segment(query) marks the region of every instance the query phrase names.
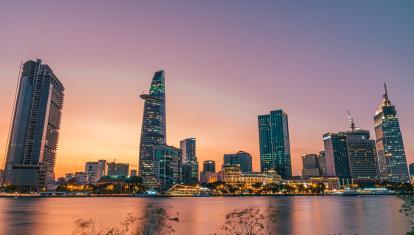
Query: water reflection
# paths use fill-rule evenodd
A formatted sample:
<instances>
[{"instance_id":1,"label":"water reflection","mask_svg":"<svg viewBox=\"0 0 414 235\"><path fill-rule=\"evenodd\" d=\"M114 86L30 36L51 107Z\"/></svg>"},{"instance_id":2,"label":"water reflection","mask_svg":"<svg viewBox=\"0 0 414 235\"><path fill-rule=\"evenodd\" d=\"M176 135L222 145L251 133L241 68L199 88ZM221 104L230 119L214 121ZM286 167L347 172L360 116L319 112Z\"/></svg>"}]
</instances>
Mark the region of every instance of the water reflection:
<instances>
[{"instance_id":1,"label":"water reflection","mask_svg":"<svg viewBox=\"0 0 414 235\"><path fill-rule=\"evenodd\" d=\"M172 223L177 234L210 234L220 232L219 228L224 223L226 215L235 209L258 208L261 212L278 211L277 221L274 225L267 220L271 234L373 234L395 234L404 234L409 228L409 220L399 213L402 201L395 196L335 197L305 197L246 197L224 198L61 198L39 199L0 199L0 234L70 234L75 227L75 220L93 218L96 224L109 227L118 225L129 213L133 213L137 218L141 217L148 205L158 205L166 209L169 215L179 217L179 223Z\"/></svg>"}]
</instances>

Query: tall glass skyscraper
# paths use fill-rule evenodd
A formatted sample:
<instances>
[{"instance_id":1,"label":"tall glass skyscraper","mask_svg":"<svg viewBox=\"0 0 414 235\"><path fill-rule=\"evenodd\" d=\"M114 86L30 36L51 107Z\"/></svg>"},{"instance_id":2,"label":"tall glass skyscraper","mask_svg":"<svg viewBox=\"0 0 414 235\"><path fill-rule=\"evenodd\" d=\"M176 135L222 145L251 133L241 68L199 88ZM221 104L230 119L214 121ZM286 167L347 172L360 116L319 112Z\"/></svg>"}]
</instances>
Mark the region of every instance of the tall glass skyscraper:
<instances>
[{"instance_id":1,"label":"tall glass skyscraper","mask_svg":"<svg viewBox=\"0 0 414 235\"><path fill-rule=\"evenodd\" d=\"M196 139L194 138L188 138L181 141L180 142L180 148L182 152L182 179L184 184L196 184L198 181L198 175L199 167L196 154Z\"/></svg>"},{"instance_id":2,"label":"tall glass skyscraper","mask_svg":"<svg viewBox=\"0 0 414 235\"><path fill-rule=\"evenodd\" d=\"M148 94L142 94L140 97L145 100L141 133L139 159L139 175L144 177L144 182L148 176L149 177L154 175L153 165L154 161L154 155L155 147L166 145L166 128L165 83L164 71L159 71L154 74L149 92Z\"/></svg>"},{"instance_id":3,"label":"tall glass skyscraper","mask_svg":"<svg viewBox=\"0 0 414 235\"><path fill-rule=\"evenodd\" d=\"M383 96L383 100L375 114L374 118L375 126L376 143L377 155L380 173L381 176L390 181L395 182L409 182L409 177L407 164L402 135L396 110L389 99L386 84L385 87L385 93Z\"/></svg>"},{"instance_id":4,"label":"tall glass skyscraper","mask_svg":"<svg viewBox=\"0 0 414 235\"><path fill-rule=\"evenodd\" d=\"M27 186L34 187L39 190L43 189L48 182L53 182L54 178L54 170L62 112L64 96L64 88L62 84L53 72L51 68L40 60L34 61L30 60L24 63L16 97L13 120L10 137L8 145L4 183L8 185Z\"/></svg>"},{"instance_id":5,"label":"tall glass skyscraper","mask_svg":"<svg viewBox=\"0 0 414 235\"><path fill-rule=\"evenodd\" d=\"M286 113L281 110L276 110L267 115L259 115L258 118L259 133L260 155L261 171L264 172L273 169L285 179L292 177L291 164L291 158L289 137L288 118Z\"/></svg>"}]
</instances>

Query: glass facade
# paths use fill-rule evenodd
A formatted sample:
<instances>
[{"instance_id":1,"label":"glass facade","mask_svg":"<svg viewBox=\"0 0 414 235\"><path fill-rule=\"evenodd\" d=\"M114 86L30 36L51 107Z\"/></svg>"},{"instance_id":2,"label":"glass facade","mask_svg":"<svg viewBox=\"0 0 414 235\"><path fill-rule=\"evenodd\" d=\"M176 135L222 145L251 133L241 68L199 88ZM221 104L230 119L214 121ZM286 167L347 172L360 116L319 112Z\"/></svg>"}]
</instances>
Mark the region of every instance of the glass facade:
<instances>
[{"instance_id":1,"label":"glass facade","mask_svg":"<svg viewBox=\"0 0 414 235\"><path fill-rule=\"evenodd\" d=\"M389 99L386 87L385 88L385 93L383 97L383 100L374 116L376 143L377 155L380 173L384 179L394 182L409 182L409 176L405 152L402 135L396 110Z\"/></svg>"},{"instance_id":2,"label":"glass facade","mask_svg":"<svg viewBox=\"0 0 414 235\"><path fill-rule=\"evenodd\" d=\"M180 146L182 153L182 161L183 165L182 170L182 179L184 184L194 184L198 183L198 175L199 167L196 154L196 139L194 138L190 138L180 141Z\"/></svg>"},{"instance_id":3,"label":"glass facade","mask_svg":"<svg viewBox=\"0 0 414 235\"><path fill-rule=\"evenodd\" d=\"M259 133L260 155L261 171L266 172L273 169L285 179L292 177L291 164L291 158L289 137L288 118L286 113L281 110L270 111L270 114L258 116Z\"/></svg>"},{"instance_id":4,"label":"glass facade","mask_svg":"<svg viewBox=\"0 0 414 235\"><path fill-rule=\"evenodd\" d=\"M172 187L173 185L181 183L182 178L182 174L181 170L182 166L182 153L180 149L170 146L155 146L154 163L154 175L158 182L157 181L158 188L162 190L166 190Z\"/></svg>"},{"instance_id":5,"label":"glass facade","mask_svg":"<svg viewBox=\"0 0 414 235\"><path fill-rule=\"evenodd\" d=\"M149 94L142 94L140 97L145 100L141 133L139 156L139 175L143 177L145 182L153 176L154 151L155 147L165 145L166 143L166 122L165 99L165 79L163 71L159 71L154 74L149 92Z\"/></svg>"},{"instance_id":6,"label":"glass facade","mask_svg":"<svg viewBox=\"0 0 414 235\"><path fill-rule=\"evenodd\" d=\"M336 176L339 178L349 178L351 177L350 173L348 157L346 136L342 133L335 134L333 133L328 133L323 136L325 151L326 172L327 176L335 177Z\"/></svg>"},{"instance_id":7,"label":"glass facade","mask_svg":"<svg viewBox=\"0 0 414 235\"><path fill-rule=\"evenodd\" d=\"M24 62L22 73L19 82L18 92L15 105L11 134L8 146L5 170L5 176L4 183L9 185L32 186L38 189L45 187L48 182L54 182L54 170L61 120L64 96L64 87L48 65L42 64L41 60L33 61Z\"/></svg>"}]
</instances>

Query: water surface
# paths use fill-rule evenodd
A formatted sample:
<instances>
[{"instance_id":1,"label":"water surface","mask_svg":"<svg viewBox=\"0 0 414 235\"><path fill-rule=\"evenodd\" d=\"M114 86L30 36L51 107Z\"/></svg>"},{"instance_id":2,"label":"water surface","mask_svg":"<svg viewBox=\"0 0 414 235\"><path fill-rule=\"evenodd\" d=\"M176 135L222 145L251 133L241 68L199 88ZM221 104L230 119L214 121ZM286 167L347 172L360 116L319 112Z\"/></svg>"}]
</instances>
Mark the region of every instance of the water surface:
<instances>
[{"instance_id":1,"label":"water surface","mask_svg":"<svg viewBox=\"0 0 414 235\"><path fill-rule=\"evenodd\" d=\"M263 211L270 207L275 208L279 211L277 222L270 227L272 234L377 234L404 234L409 228L409 220L398 212L403 201L395 196L326 196L322 197L310 196L289 196L287 197L223 197L201 198L38 198L26 199L0 198L0 234L71 234L75 227L75 221L80 218L85 219L93 218L97 225L116 226L130 213L140 216L147 205L154 204L169 208L168 210L171 215L178 215L180 223L173 223L176 234L210 234L218 231L219 227L224 223L225 215L235 209L251 208L259 208Z\"/></svg>"}]
</instances>

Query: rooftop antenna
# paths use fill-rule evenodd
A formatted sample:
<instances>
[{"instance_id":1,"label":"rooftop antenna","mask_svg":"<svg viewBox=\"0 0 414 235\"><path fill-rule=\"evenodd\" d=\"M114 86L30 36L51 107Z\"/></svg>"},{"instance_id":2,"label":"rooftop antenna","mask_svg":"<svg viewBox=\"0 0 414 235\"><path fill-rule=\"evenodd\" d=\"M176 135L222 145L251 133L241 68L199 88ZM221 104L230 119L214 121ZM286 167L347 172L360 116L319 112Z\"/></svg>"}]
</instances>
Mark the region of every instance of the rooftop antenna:
<instances>
[{"instance_id":1,"label":"rooftop antenna","mask_svg":"<svg viewBox=\"0 0 414 235\"><path fill-rule=\"evenodd\" d=\"M351 115L349 110L346 112L348 113L348 117L349 121L351 124L350 129L351 127L352 132L355 132L356 127L355 124L354 120Z\"/></svg>"}]
</instances>

